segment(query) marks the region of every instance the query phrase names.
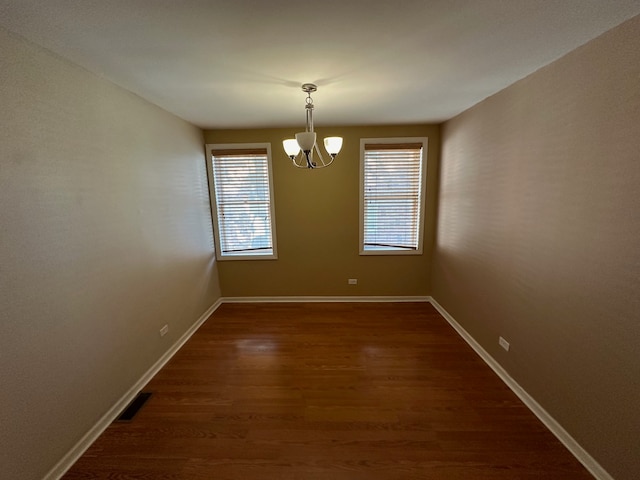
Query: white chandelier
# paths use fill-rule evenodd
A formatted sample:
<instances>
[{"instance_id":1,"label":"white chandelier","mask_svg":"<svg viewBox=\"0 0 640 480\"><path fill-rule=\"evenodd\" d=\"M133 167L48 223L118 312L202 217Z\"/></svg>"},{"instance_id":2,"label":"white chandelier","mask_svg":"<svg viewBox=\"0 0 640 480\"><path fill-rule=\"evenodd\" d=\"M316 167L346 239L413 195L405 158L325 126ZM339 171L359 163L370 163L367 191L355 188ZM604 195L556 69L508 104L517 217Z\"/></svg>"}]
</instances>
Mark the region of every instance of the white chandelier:
<instances>
[{"instance_id":1,"label":"white chandelier","mask_svg":"<svg viewBox=\"0 0 640 480\"><path fill-rule=\"evenodd\" d=\"M328 137L324 139L324 145L326 150L330 157L330 161L325 161L316 142L316 133L314 132L313 115L314 104L310 94L318 90L316 84L306 83L302 85L302 89L307 95L305 108L306 110L306 128L304 132L296 133L295 139L288 139L283 141L283 146L285 151L292 161L295 166L301 168L323 168L329 166L333 161L341 149L343 141L342 137ZM314 149L316 153L319 161L314 161Z\"/></svg>"}]
</instances>

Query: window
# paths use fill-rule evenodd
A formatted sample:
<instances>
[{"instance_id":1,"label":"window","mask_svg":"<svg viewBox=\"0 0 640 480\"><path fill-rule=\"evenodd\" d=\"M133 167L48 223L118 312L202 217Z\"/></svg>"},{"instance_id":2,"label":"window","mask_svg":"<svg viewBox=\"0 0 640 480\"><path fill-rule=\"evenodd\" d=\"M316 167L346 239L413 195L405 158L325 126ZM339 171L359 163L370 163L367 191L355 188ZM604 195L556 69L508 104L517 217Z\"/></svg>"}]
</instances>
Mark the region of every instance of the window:
<instances>
[{"instance_id":1,"label":"window","mask_svg":"<svg viewBox=\"0 0 640 480\"><path fill-rule=\"evenodd\" d=\"M216 250L218 259L269 259L277 258L273 204L270 144L220 144L207 146L208 167L210 174L212 195L211 200L215 231Z\"/></svg>"},{"instance_id":2,"label":"window","mask_svg":"<svg viewBox=\"0 0 640 480\"><path fill-rule=\"evenodd\" d=\"M426 138L391 138L387 139L361 139L361 184L360 207L360 255L422 254L422 249L426 180Z\"/></svg>"}]
</instances>

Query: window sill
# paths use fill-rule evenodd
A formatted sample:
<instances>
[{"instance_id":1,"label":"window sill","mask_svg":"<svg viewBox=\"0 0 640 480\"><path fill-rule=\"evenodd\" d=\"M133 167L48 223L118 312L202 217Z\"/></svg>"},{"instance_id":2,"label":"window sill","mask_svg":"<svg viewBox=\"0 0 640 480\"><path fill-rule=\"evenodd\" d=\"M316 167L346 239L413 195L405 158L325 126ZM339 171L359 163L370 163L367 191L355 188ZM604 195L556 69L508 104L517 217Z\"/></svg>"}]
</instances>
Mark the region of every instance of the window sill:
<instances>
[{"instance_id":1,"label":"window sill","mask_svg":"<svg viewBox=\"0 0 640 480\"><path fill-rule=\"evenodd\" d=\"M365 256L380 256L403 255L421 255L423 254L422 250L411 250L389 249L382 249L378 250L361 250L358 255Z\"/></svg>"}]
</instances>

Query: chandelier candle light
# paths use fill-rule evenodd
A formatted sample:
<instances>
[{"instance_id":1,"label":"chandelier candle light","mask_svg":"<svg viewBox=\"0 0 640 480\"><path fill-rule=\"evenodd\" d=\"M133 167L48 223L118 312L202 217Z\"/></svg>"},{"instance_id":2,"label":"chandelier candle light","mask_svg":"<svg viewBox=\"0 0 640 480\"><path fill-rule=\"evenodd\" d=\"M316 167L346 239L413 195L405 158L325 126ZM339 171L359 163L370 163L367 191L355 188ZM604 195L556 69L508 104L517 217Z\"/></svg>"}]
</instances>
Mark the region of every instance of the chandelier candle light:
<instances>
[{"instance_id":1,"label":"chandelier candle light","mask_svg":"<svg viewBox=\"0 0 640 480\"><path fill-rule=\"evenodd\" d=\"M296 133L295 139L288 139L283 141L283 146L285 151L296 167L309 169L326 167L331 164L341 149L343 141L342 137L328 137L324 139L325 148L331 159L326 163L316 142L316 133L314 132L313 115L314 104L310 94L318 90L316 84L306 83L302 85L302 89L307 95L305 108L306 110L306 128L304 132ZM314 148L317 154L318 162L314 161Z\"/></svg>"}]
</instances>

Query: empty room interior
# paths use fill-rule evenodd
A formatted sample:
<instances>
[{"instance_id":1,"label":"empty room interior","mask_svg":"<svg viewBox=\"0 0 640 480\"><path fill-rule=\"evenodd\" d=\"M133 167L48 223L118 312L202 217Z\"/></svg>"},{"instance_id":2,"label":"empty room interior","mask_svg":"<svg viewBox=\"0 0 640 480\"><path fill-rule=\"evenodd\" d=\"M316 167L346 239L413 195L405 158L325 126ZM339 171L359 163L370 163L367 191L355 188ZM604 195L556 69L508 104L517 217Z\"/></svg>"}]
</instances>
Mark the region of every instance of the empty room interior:
<instances>
[{"instance_id":1,"label":"empty room interior","mask_svg":"<svg viewBox=\"0 0 640 480\"><path fill-rule=\"evenodd\" d=\"M563 479L632 480L640 478L640 5L637 0L432 0L295 2L288 0L0 1L0 478L10 480L95 478L214 479ZM118 418L142 391L151 394L132 419Z\"/></svg>"}]
</instances>

